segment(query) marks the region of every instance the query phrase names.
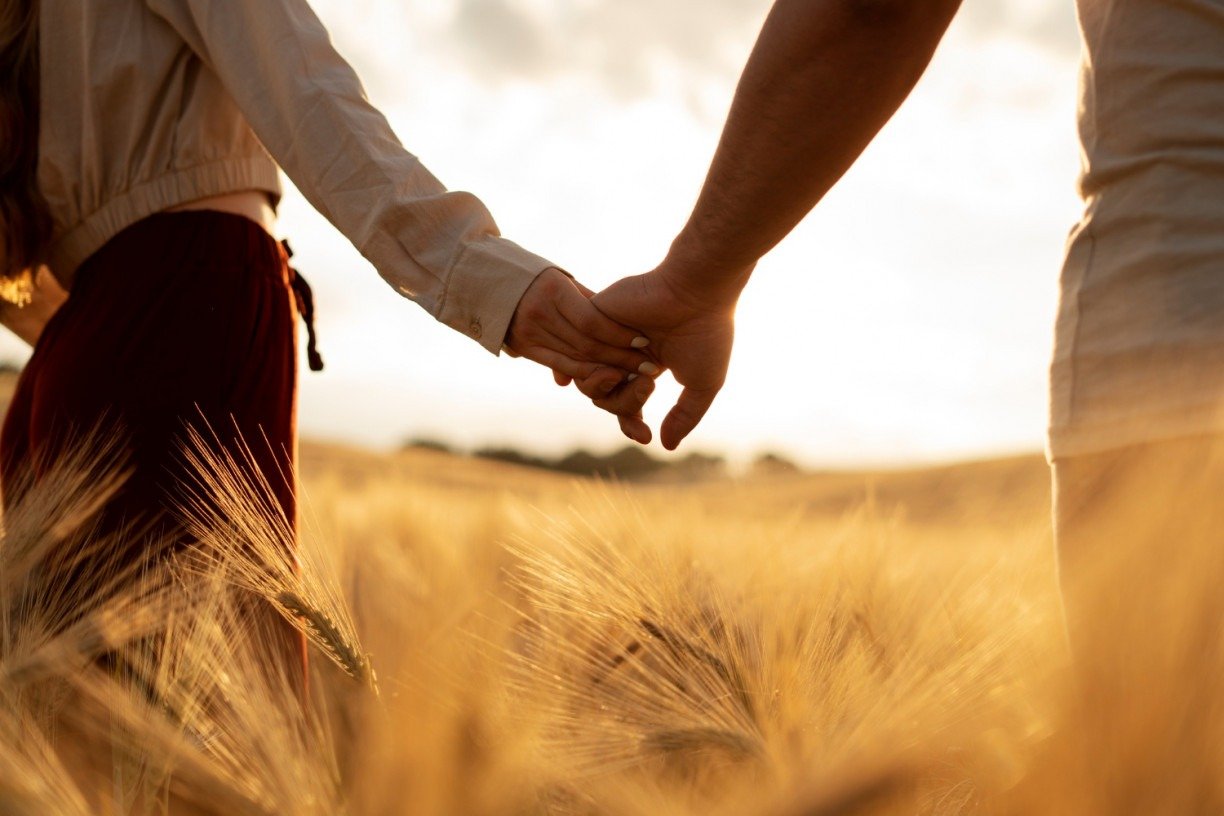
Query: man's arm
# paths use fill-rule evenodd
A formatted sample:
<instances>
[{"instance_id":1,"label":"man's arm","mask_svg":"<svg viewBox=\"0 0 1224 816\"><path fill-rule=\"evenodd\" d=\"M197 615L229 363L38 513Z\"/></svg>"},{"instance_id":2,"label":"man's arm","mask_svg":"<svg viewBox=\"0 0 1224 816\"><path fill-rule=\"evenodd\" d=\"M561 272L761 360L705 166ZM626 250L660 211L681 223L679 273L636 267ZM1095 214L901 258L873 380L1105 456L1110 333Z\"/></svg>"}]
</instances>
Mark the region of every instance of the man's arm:
<instances>
[{"instance_id":1,"label":"man's arm","mask_svg":"<svg viewBox=\"0 0 1224 816\"><path fill-rule=\"evenodd\" d=\"M735 303L757 260L788 234L844 173L913 89L960 4L960 0L778 0L769 14L741 78L716 154L693 212L662 263L655 271L621 281L596 297L596 305L610 317L635 326L651 337L651 351L685 389L662 426L662 442L673 449L698 423L722 386L729 360ZM626 392L596 403L632 414L633 402ZM621 426L630 436L641 436L635 421Z\"/></svg>"},{"instance_id":2,"label":"man's arm","mask_svg":"<svg viewBox=\"0 0 1224 816\"><path fill-rule=\"evenodd\" d=\"M740 80L717 151L695 208L668 255L677 282L701 291L742 283L754 263L795 227L851 165L906 98L925 69L961 0L778 0L770 12Z\"/></svg>"}]
</instances>

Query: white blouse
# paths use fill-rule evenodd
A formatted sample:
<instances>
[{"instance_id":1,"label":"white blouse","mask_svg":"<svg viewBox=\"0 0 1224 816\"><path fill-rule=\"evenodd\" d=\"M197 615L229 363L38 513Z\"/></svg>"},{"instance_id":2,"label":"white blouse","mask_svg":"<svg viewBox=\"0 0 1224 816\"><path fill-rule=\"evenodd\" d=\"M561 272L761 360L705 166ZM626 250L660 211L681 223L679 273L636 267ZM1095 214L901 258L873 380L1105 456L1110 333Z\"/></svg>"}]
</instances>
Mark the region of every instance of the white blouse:
<instances>
[{"instance_id":1,"label":"white blouse","mask_svg":"<svg viewBox=\"0 0 1224 816\"><path fill-rule=\"evenodd\" d=\"M447 190L399 141L382 115L368 103L360 79L332 47L327 32L304 0L41 0L41 116L39 184L55 219L50 261L52 272L69 288L77 266L124 228L153 213L200 198L255 188L279 197L278 164L311 203L349 239L394 289L422 306L437 319L498 354L519 298L538 274L553 264L500 237L492 216L475 195Z\"/></svg>"}]
</instances>

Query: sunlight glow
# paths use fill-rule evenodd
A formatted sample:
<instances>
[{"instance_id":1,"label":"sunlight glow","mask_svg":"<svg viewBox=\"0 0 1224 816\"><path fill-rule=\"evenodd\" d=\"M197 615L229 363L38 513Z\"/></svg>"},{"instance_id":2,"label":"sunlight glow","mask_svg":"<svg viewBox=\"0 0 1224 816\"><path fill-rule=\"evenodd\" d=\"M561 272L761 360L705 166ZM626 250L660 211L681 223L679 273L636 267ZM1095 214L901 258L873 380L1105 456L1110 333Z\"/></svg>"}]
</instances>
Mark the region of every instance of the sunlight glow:
<instances>
[{"instance_id":1,"label":"sunlight glow","mask_svg":"<svg viewBox=\"0 0 1224 816\"><path fill-rule=\"evenodd\" d=\"M851 172L783 244L763 260L741 303L738 343L727 388L687 447L745 455L767 447L811 463L931 460L1042 446L1046 421L1045 384L1062 243L1079 210L1073 190L1078 158L1074 129L1076 50L1070 3L984 0L966 6L915 93ZM656 265L689 212L712 154L738 75L769 4L763 0L447 0L316 0L312 3L407 147L452 189L468 189L484 199L507 237L558 263L594 289ZM574 389L557 389L547 372L523 361L493 358L394 294L344 239L291 190L282 205L282 232L292 240L300 267L315 287L325 373L302 377L300 418L303 434L385 446L426 433L462 446L512 444L550 453L578 445L604 450L625 444L612 418L591 408ZM662 387L647 415L657 422L673 389ZM7 337L0 351L12 358L29 352Z\"/></svg>"}]
</instances>

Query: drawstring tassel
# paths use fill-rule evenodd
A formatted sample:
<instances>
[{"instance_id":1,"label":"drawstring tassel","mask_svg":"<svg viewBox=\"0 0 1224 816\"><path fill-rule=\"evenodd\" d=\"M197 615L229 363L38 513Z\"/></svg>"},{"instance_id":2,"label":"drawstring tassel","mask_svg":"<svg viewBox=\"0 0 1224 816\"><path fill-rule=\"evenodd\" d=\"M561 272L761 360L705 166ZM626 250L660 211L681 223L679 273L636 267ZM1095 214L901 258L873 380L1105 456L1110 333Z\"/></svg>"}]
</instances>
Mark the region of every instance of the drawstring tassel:
<instances>
[{"instance_id":1,"label":"drawstring tassel","mask_svg":"<svg viewBox=\"0 0 1224 816\"><path fill-rule=\"evenodd\" d=\"M303 319L307 333L307 358L310 371L322 371L324 366L322 357L317 349L317 338L314 323L314 304L312 291L306 280L296 268L289 266L291 287L294 293L297 308ZM291 258L293 253L286 239L281 242L287 258Z\"/></svg>"}]
</instances>

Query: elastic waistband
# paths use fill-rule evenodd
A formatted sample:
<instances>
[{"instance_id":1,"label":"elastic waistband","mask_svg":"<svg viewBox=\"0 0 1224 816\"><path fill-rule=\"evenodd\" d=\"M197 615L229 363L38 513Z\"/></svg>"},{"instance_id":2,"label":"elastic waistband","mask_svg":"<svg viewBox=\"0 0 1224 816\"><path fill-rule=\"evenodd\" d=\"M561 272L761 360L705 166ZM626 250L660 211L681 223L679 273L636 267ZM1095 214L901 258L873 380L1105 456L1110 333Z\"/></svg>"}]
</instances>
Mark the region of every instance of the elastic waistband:
<instances>
[{"instance_id":1,"label":"elastic waistband","mask_svg":"<svg viewBox=\"0 0 1224 816\"><path fill-rule=\"evenodd\" d=\"M277 165L261 150L261 155L235 156L183 169L171 170L113 197L81 222L70 227L55 239L50 249L49 267L66 288L72 284L79 266L126 229L154 217L187 215L188 213L165 213L172 207L209 197L247 190L263 190L278 200L281 190Z\"/></svg>"}]
</instances>

